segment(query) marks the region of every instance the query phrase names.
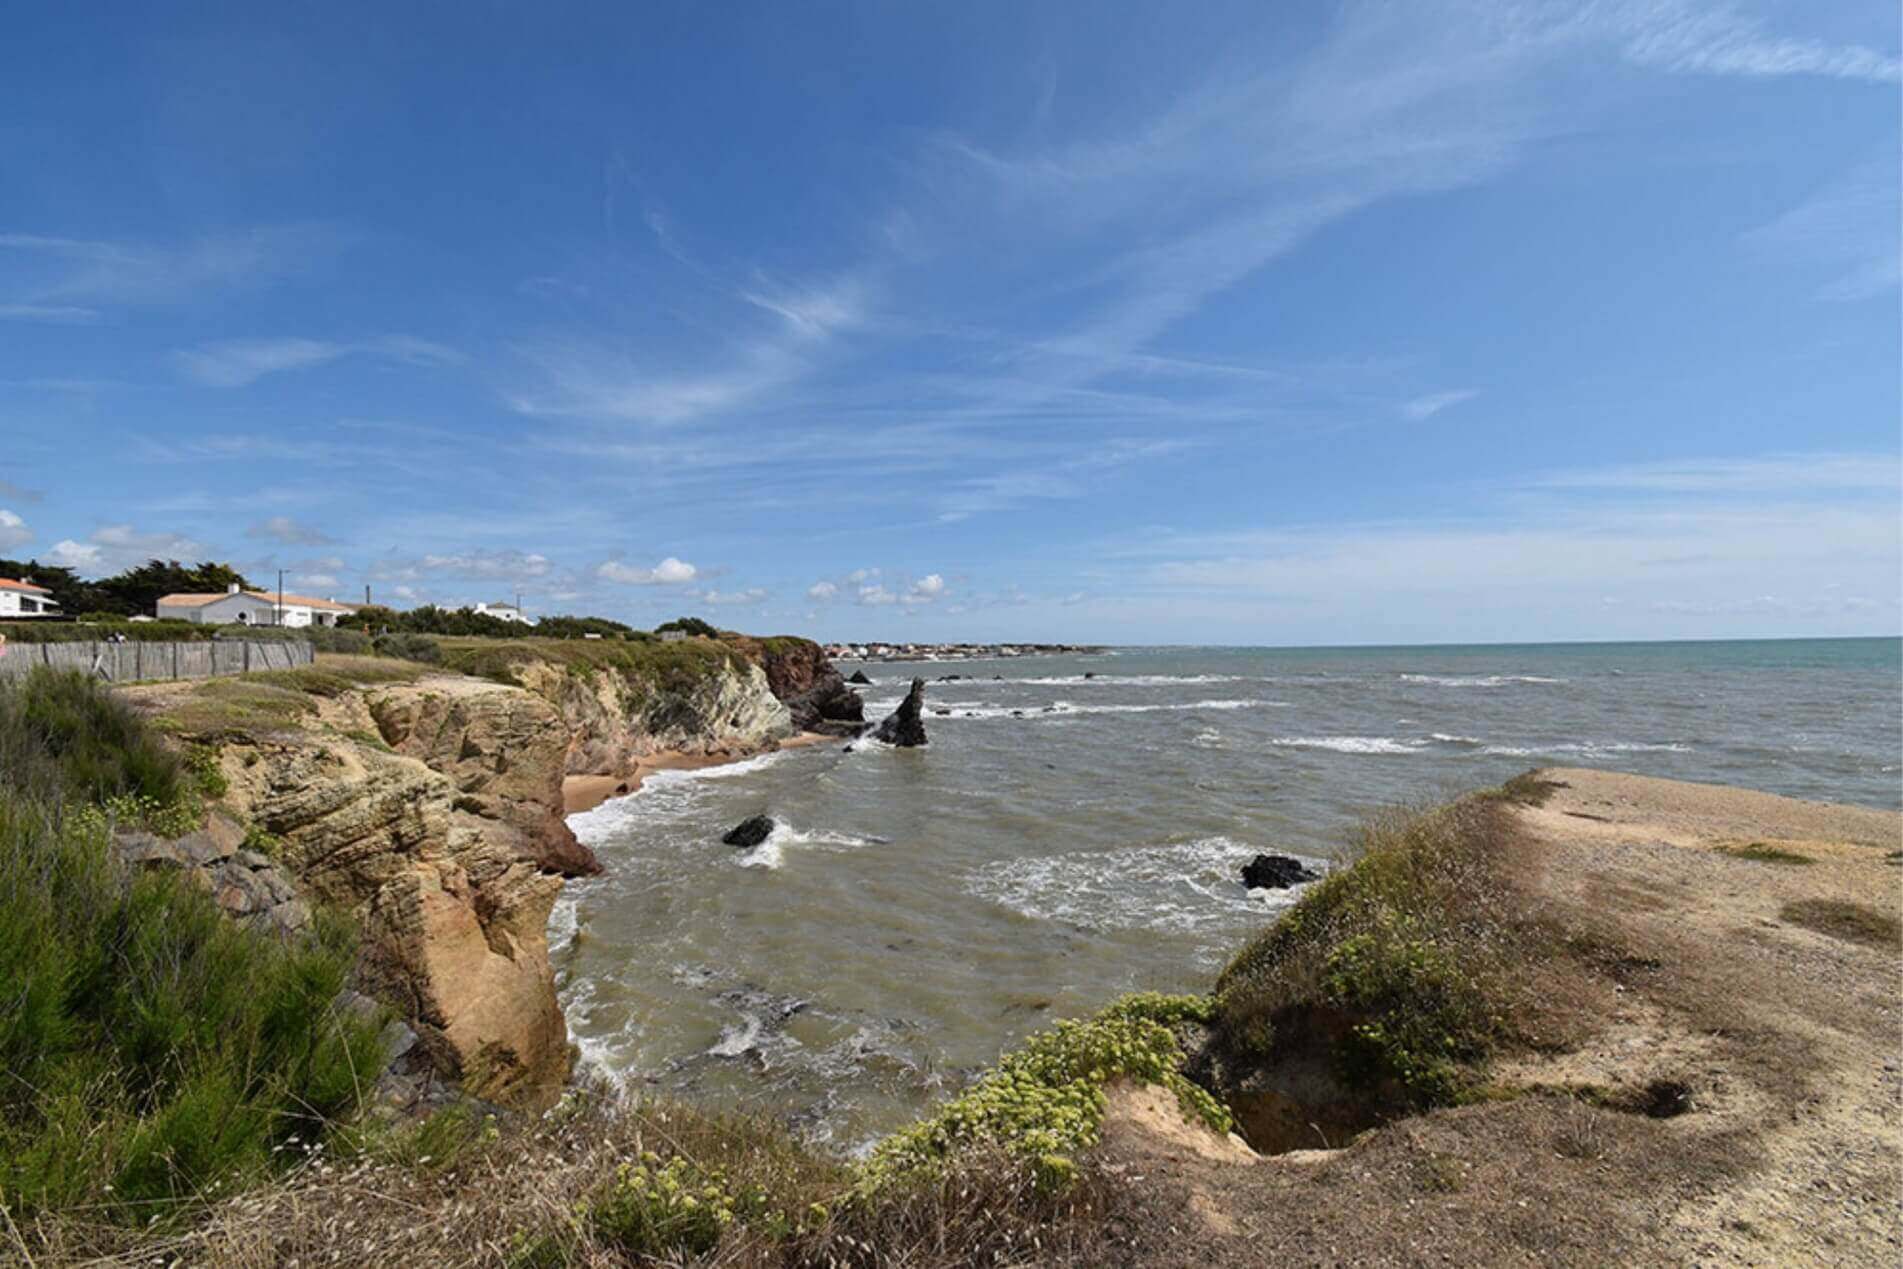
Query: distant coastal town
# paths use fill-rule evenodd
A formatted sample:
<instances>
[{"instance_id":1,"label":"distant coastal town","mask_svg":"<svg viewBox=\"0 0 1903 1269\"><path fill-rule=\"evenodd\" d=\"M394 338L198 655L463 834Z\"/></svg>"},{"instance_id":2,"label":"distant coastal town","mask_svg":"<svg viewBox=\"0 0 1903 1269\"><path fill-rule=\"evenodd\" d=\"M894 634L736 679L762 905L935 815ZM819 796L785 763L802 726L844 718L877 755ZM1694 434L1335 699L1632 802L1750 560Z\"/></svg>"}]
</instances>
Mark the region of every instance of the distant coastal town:
<instances>
[{"instance_id":1,"label":"distant coastal town","mask_svg":"<svg viewBox=\"0 0 1903 1269\"><path fill-rule=\"evenodd\" d=\"M870 662L950 661L1011 658L1053 655L1101 655L1107 650L1104 646L1035 643L986 644L968 643L866 642L862 643L833 643L825 646L826 655L831 659Z\"/></svg>"}]
</instances>

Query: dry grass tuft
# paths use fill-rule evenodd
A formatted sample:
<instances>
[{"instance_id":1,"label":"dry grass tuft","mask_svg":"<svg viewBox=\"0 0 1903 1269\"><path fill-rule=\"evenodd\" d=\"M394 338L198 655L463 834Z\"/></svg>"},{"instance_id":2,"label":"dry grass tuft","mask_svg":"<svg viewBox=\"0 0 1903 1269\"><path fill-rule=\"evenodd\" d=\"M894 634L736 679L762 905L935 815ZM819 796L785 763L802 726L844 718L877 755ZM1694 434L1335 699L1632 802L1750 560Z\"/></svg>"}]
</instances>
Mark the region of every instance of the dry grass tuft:
<instances>
[{"instance_id":1,"label":"dry grass tuft","mask_svg":"<svg viewBox=\"0 0 1903 1269\"><path fill-rule=\"evenodd\" d=\"M975 1152L949 1171L867 1198L857 1194L849 1165L806 1152L769 1121L636 1101L600 1090L575 1094L542 1121L503 1129L492 1121L414 1130L365 1143L349 1158L318 1148L289 1178L204 1207L188 1228L166 1236L87 1221L83 1212L42 1218L19 1232L37 1263L188 1264L216 1269L263 1269L288 1263L423 1264L500 1266L514 1269L682 1264L729 1267L944 1267L979 1264L1094 1263L1099 1185L1089 1168L1060 1192L1047 1191L1021 1160ZM758 1199L786 1220L682 1223L679 1201L666 1211L627 1207L628 1179L636 1169L702 1178L719 1175L727 1192ZM432 1133L427 1150L415 1138Z\"/></svg>"},{"instance_id":2,"label":"dry grass tuft","mask_svg":"<svg viewBox=\"0 0 1903 1269\"><path fill-rule=\"evenodd\" d=\"M1786 866L1802 866L1814 864L1815 860L1810 856L1778 847L1762 842L1754 842L1738 846L1722 846L1718 848L1719 852L1735 858Z\"/></svg>"},{"instance_id":3,"label":"dry grass tuft","mask_svg":"<svg viewBox=\"0 0 1903 1269\"><path fill-rule=\"evenodd\" d=\"M1873 947L1893 949L1903 948L1903 927L1895 916L1863 904L1848 901L1818 898L1787 902L1780 911L1780 919L1831 937Z\"/></svg>"}]
</instances>

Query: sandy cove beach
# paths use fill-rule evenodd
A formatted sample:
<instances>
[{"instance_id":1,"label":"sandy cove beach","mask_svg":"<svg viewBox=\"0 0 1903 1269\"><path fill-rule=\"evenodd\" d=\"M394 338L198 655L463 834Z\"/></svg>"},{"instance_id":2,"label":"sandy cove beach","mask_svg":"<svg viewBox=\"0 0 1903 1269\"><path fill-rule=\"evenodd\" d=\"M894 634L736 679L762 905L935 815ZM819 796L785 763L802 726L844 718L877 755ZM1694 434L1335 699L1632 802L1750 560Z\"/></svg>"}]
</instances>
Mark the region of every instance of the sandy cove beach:
<instances>
[{"instance_id":1,"label":"sandy cove beach","mask_svg":"<svg viewBox=\"0 0 1903 1269\"><path fill-rule=\"evenodd\" d=\"M611 798L630 794L638 790L646 776L657 771L701 769L745 760L782 749L798 748L842 739L819 733L802 733L779 743L773 748L708 753L661 751L641 758L630 772L618 775L593 774L566 776L563 782L564 815L573 815L593 809Z\"/></svg>"}]
</instances>

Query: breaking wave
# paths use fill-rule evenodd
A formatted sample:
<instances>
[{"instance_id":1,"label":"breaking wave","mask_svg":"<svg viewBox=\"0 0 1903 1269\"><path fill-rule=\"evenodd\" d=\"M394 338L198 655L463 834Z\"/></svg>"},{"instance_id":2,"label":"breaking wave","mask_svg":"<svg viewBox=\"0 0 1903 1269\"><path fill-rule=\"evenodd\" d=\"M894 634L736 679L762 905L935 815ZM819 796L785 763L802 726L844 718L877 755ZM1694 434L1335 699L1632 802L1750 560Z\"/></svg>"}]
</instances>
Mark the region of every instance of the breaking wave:
<instances>
[{"instance_id":1,"label":"breaking wave","mask_svg":"<svg viewBox=\"0 0 1903 1269\"><path fill-rule=\"evenodd\" d=\"M1293 903L1300 887L1288 891L1248 890L1240 882L1240 870L1261 848L1221 835L1180 844L1080 851L996 861L976 869L965 881L966 892L1035 920L1056 921L1086 928L1148 929L1177 933L1195 933L1236 926L1241 919L1258 919ZM1307 858L1304 862L1325 870L1326 862Z\"/></svg>"}]
</instances>

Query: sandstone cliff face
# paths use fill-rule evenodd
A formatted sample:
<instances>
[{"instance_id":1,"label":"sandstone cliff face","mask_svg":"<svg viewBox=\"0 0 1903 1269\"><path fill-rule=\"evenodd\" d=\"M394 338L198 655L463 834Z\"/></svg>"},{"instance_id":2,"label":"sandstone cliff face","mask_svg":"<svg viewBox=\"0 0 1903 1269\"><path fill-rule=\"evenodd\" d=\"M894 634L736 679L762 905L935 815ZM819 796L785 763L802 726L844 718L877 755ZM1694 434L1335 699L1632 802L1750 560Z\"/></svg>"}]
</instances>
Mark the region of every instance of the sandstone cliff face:
<instances>
[{"instance_id":1,"label":"sandstone cliff face","mask_svg":"<svg viewBox=\"0 0 1903 1269\"><path fill-rule=\"evenodd\" d=\"M786 636L763 639L728 633L722 639L761 669L774 696L787 706L793 723L799 730L842 736L856 736L865 730L862 698L848 685L816 642Z\"/></svg>"},{"instance_id":2,"label":"sandstone cliff face","mask_svg":"<svg viewBox=\"0 0 1903 1269\"><path fill-rule=\"evenodd\" d=\"M282 839L281 859L310 896L353 912L362 927L362 988L405 1015L438 1069L478 1097L535 1108L553 1102L568 1075L571 1053L547 955L546 922L563 882L565 851L576 848L559 818L559 779L568 736L551 708L525 691L460 679L426 678L416 683L363 689L323 703L323 725L224 737L220 755L230 812Z\"/></svg>"},{"instance_id":3,"label":"sandstone cliff face","mask_svg":"<svg viewBox=\"0 0 1903 1269\"><path fill-rule=\"evenodd\" d=\"M554 706L568 730L568 747L563 769L569 774L625 775L639 759L663 752L702 754L741 753L771 748L796 732L789 711L774 695L760 666L741 663L676 684L651 684L606 668L584 676L561 665L543 662L518 665L512 670L518 682Z\"/></svg>"}]
</instances>

